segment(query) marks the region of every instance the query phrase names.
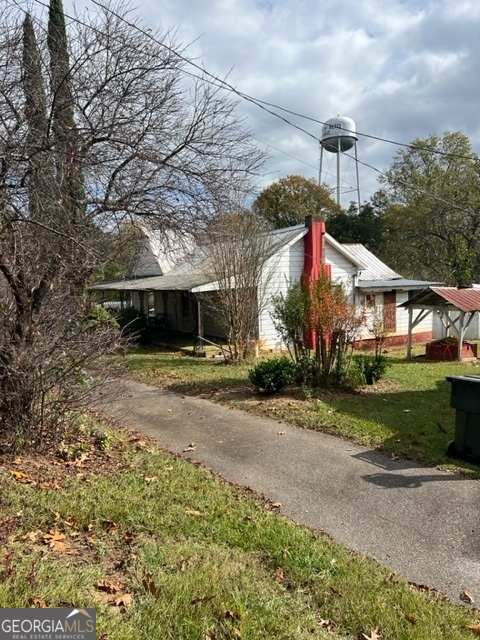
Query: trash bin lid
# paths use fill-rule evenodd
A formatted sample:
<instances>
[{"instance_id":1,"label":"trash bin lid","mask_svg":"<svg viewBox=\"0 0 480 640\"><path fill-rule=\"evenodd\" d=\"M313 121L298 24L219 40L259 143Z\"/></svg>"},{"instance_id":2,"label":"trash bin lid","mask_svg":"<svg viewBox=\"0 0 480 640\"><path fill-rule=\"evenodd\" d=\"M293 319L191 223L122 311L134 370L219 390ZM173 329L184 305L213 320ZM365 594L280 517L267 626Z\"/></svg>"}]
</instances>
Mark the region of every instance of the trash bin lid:
<instances>
[{"instance_id":1,"label":"trash bin lid","mask_svg":"<svg viewBox=\"0 0 480 640\"><path fill-rule=\"evenodd\" d=\"M455 381L461 381L480 384L480 375L479 375L471 374L473 375L462 376L456 375L450 376L446 376L446 380L450 382Z\"/></svg>"}]
</instances>

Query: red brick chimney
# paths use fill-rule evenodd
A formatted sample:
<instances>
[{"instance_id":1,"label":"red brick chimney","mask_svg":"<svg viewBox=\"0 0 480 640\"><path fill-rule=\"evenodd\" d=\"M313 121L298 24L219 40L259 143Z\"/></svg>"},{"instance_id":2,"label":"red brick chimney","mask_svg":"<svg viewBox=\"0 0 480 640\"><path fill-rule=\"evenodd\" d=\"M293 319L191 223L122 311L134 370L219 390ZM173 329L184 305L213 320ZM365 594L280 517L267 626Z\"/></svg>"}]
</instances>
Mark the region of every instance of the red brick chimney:
<instances>
[{"instance_id":1,"label":"red brick chimney","mask_svg":"<svg viewBox=\"0 0 480 640\"><path fill-rule=\"evenodd\" d=\"M317 280L324 269L329 278L331 275L331 266L325 264L325 240L326 226L322 217L309 215L305 219L305 225L308 229L308 233L304 236L304 266L302 278L302 284L308 289L311 283ZM313 348L315 344L315 332L307 327L304 332L304 339L305 343L309 348Z\"/></svg>"}]
</instances>

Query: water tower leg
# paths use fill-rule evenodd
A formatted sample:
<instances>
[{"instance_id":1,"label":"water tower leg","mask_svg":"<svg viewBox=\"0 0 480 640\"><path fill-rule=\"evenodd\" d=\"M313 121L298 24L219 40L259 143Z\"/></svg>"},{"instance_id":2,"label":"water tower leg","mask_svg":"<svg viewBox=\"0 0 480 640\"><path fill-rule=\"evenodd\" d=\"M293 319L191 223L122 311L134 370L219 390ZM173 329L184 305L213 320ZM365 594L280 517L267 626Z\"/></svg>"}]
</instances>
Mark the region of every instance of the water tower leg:
<instances>
[{"instance_id":1,"label":"water tower leg","mask_svg":"<svg viewBox=\"0 0 480 640\"><path fill-rule=\"evenodd\" d=\"M323 158L323 154L324 148L323 150L323 146L320 142L320 149L319 168L319 172L318 185L321 186L322 172Z\"/></svg>"},{"instance_id":2,"label":"water tower leg","mask_svg":"<svg viewBox=\"0 0 480 640\"><path fill-rule=\"evenodd\" d=\"M340 147L340 138L338 138L338 142L337 161L337 203L340 207L341 205L341 201L340 182L340 156L341 152Z\"/></svg>"},{"instance_id":3,"label":"water tower leg","mask_svg":"<svg viewBox=\"0 0 480 640\"><path fill-rule=\"evenodd\" d=\"M361 202L360 197L359 176L358 160L357 149L357 144L355 141L355 159L356 171L357 187L358 207L358 213L360 213L360 204Z\"/></svg>"}]
</instances>

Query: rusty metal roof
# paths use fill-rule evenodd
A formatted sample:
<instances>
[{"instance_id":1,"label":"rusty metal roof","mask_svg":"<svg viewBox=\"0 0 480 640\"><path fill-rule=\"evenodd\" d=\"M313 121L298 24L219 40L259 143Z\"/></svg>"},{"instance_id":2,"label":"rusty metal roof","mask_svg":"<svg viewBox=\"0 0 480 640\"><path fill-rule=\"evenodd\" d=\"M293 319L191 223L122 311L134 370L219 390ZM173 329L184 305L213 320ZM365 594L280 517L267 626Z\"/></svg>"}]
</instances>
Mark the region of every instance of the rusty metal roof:
<instances>
[{"instance_id":1,"label":"rusty metal roof","mask_svg":"<svg viewBox=\"0 0 480 640\"><path fill-rule=\"evenodd\" d=\"M480 288L470 288L460 289L452 287L430 287L399 306L419 308L426 307L448 307L457 309L464 312L473 312L480 311Z\"/></svg>"}]
</instances>

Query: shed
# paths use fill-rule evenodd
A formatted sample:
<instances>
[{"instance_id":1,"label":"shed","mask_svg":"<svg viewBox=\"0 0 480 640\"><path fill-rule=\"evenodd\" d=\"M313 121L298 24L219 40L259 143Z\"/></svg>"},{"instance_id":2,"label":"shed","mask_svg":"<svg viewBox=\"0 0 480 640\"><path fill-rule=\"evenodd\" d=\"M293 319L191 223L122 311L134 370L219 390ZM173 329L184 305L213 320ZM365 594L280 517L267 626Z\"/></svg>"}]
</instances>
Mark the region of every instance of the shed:
<instances>
[{"instance_id":1,"label":"shed","mask_svg":"<svg viewBox=\"0 0 480 640\"><path fill-rule=\"evenodd\" d=\"M436 313L447 330L452 330L458 338L458 360L462 360L462 350L465 332L474 318L480 311L480 288L469 288L461 289L453 287L429 287L399 306L409 309L408 310L409 319L408 326L407 351L407 358L411 359L412 334L413 328L430 314ZM419 311L414 319L413 310Z\"/></svg>"}]
</instances>

